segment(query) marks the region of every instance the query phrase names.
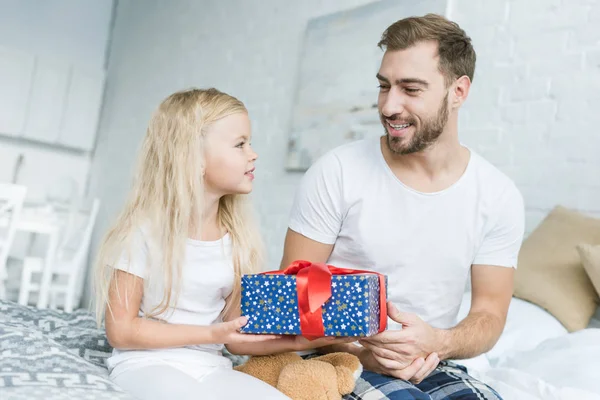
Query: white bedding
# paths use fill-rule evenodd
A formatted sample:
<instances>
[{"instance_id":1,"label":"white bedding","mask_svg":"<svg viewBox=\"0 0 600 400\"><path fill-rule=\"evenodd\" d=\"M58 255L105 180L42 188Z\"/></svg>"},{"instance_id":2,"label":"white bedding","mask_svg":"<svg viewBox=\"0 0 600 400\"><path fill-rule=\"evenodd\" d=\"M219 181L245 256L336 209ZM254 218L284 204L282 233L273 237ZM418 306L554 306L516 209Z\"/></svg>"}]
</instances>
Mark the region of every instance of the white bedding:
<instances>
[{"instance_id":1,"label":"white bedding","mask_svg":"<svg viewBox=\"0 0 600 400\"><path fill-rule=\"evenodd\" d=\"M547 400L600 399L600 329L594 327L600 326L600 321L593 321L588 329L569 334L563 326L551 315L539 307L519 299L513 298L509 310L506 327L497 344L490 352L470 360L457 360L461 364L467 366L471 375L495 388L505 400ZM459 316L460 320L467 314L470 306L470 293L466 293Z\"/></svg>"}]
</instances>

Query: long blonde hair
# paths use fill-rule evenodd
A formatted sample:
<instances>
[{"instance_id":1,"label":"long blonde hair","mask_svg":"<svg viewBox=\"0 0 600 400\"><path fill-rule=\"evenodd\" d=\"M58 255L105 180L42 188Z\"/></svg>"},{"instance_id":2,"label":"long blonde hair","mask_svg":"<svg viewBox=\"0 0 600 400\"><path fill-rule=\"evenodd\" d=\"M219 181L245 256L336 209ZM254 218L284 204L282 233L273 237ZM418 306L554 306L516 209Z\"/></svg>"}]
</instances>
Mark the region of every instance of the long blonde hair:
<instances>
[{"instance_id":1,"label":"long blonde hair","mask_svg":"<svg viewBox=\"0 0 600 400\"><path fill-rule=\"evenodd\" d=\"M98 324L102 323L106 307L110 310L109 293L111 285L117 285L115 263L126 254L132 254L132 245L140 231L140 227L144 226L144 238L149 244L148 274L144 282L145 290L159 279L163 292L162 302L144 316L151 318L160 315L176 304L181 285L180 279L183 260L185 256L185 246L191 221L202 221L204 197L204 183L202 170L205 157L204 137L211 124L229 115L242 112L247 113L247 109L241 101L214 88L206 89L192 89L173 93L162 102L151 118L141 150L132 189L124 207L113 226L106 235L99 250L96 262L94 283ZM262 264L263 248L254 220L247 195L234 194L224 196L220 199L217 218L222 228L229 232L231 238L235 279L232 292L221 315L225 315L239 306L241 274L258 272Z\"/></svg>"}]
</instances>

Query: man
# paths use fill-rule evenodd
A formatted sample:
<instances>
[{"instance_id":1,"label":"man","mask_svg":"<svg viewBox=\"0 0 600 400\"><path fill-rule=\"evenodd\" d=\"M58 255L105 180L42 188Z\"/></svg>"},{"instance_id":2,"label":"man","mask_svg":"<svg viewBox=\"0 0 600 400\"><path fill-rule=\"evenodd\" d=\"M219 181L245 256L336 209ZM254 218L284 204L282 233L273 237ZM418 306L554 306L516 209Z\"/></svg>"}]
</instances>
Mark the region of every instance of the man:
<instances>
[{"instance_id":1,"label":"man","mask_svg":"<svg viewBox=\"0 0 600 400\"><path fill-rule=\"evenodd\" d=\"M380 138L357 141L334 149L317 161L306 173L296 196L286 237L282 268L297 259L328 263L339 267L375 270L388 276L389 316L394 322L387 331L360 341L361 346L345 344L331 346L324 351L347 351L359 356L366 370L355 392L368 392L371 399L378 389L382 398L409 399L500 399L494 390L470 377L462 367L445 360L471 358L491 349L502 332L513 288L513 275L524 232L524 207L521 195L511 180L473 151L460 143L458 136L458 111L467 98L474 74L476 55L470 39L458 25L440 16L430 14L396 21L383 34L379 46L385 50L377 77L380 86L378 109L385 132ZM456 317L470 273L472 305L468 316L456 325Z\"/></svg>"}]
</instances>

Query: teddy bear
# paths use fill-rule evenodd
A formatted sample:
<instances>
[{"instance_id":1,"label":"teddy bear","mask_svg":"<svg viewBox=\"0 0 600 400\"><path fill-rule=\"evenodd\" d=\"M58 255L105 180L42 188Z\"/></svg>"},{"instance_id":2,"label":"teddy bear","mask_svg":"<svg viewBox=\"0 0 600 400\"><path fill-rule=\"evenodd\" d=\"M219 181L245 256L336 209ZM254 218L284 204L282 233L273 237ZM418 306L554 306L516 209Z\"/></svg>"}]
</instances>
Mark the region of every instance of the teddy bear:
<instances>
[{"instance_id":1,"label":"teddy bear","mask_svg":"<svg viewBox=\"0 0 600 400\"><path fill-rule=\"evenodd\" d=\"M288 352L266 356L253 356L244 364L233 368L239 371L251 375L271 385L289 397L293 400L341 400L343 395L350 394L354 389L358 378L362 372L362 366L359 360L355 355L340 352L328 354L308 359L304 359L294 352Z\"/></svg>"}]
</instances>

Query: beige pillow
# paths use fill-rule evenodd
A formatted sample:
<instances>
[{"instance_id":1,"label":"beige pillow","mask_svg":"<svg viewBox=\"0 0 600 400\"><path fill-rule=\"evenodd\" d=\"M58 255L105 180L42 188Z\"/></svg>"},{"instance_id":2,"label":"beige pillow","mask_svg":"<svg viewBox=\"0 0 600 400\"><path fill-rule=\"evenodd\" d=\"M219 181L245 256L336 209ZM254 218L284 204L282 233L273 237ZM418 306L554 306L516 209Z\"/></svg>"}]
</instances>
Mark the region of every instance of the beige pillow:
<instances>
[{"instance_id":1,"label":"beige pillow","mask_svg":"<svg viewBox=\"0 0 600 400\"><path fill-rule=\"evenodd\" d=\"M571 332L586 328L600 301L592 283L583 267L576 246L582 243L600 244L600 220L589 217L557 205L523 243L519 256L519 262L515 277L515 297L529 301L545 309L554 316Z\"/></svg>"},{"instance_id":2,"label":"beige pillow","mask_svg":"<svg viewBox=\"0 0 600 400\"><path fill-rule=\"evenodd\" d=\"M597 293L600 295L600 245L581 244L577 246L577 247L581 260L583 266L592 283L595 288Z\"/></svg>"}]
</instances>

